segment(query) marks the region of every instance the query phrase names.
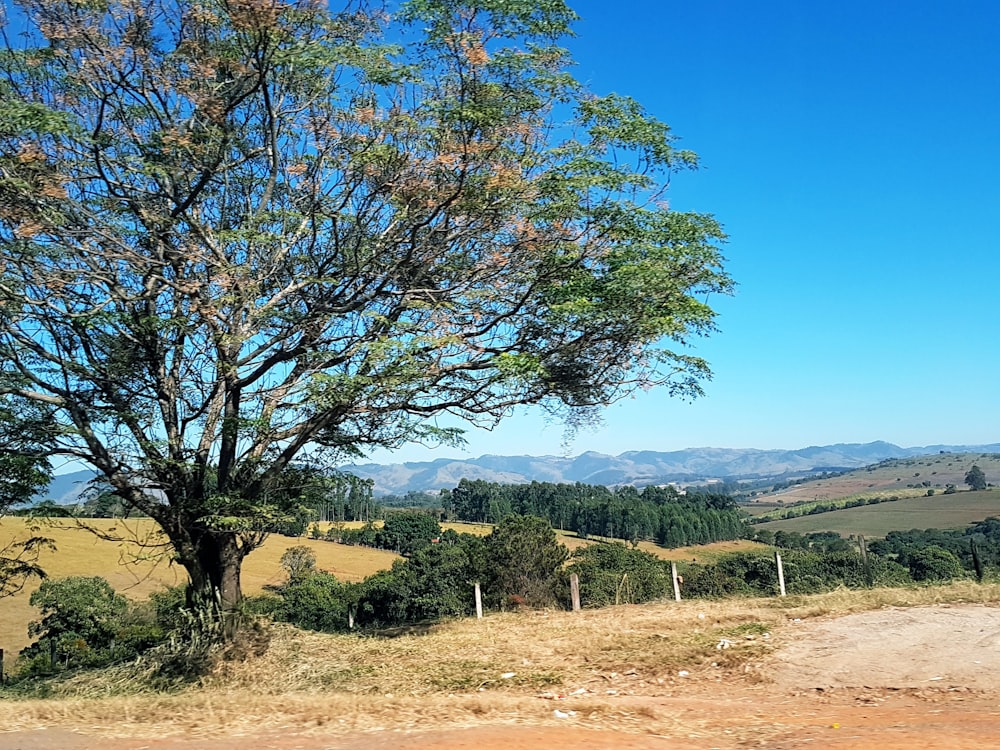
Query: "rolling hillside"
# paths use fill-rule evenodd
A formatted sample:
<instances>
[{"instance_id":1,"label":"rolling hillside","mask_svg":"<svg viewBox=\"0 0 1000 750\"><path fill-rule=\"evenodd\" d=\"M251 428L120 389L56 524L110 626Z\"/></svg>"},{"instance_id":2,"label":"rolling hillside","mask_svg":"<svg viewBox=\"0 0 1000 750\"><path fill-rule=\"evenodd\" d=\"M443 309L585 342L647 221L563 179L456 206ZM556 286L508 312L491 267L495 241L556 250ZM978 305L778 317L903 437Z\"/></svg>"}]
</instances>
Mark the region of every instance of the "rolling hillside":
<instances>
[{"instance_id":1,"label":"rolling hillside","mask_svg":"<svg viewBox=\"0 0 1000 750\"><path fill-rule=\"evenodd\" d=\"M943 492L949 483L965 490L964 480L966 472L975 464L982 469L990 483L1000 485L1000 453L989 451L970 452L945 452L885 460L833 477L800 482L782 490L759 495L754 504L791 504L796 502L854 497L883 496L887 494L922 495L929 489L935 489L935 494Z\"/></svg>"},{"instance_id":2,"label":"rolling hillside","mask_svg":"<svg viewBox=\"0 0 1000 750\"><path fill-rule=\"evenodd\" d=\"M942 529L959 528L991 516L1000 516L1000 488L981 492L958 492L954 494L904 498L894 502L888 502L769 522L754 526L755 529L782 530L803 533L833 531L843 536L862 535L869 537L883 537L890 531L936 528Z\"/></svg>"}]
</instances>

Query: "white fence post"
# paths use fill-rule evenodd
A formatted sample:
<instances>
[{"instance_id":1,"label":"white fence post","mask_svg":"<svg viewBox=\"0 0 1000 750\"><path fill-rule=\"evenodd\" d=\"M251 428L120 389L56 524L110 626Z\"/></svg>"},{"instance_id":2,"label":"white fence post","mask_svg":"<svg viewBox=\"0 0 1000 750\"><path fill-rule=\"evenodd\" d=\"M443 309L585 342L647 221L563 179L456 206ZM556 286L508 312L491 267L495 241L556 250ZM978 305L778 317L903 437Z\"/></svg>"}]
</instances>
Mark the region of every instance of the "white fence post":
<instances>
[{"instance_id":1,"label":"white fence post","mask_svg":"<svg viewBox=\"0 0 1000 750\"><path fill-rule=\"evenodd\" d=\"M780 552L776 551L775 554L780 595L782 597L786 596L786 590L785 583L782 560L781 557Z\"/></svg>"},{"instance_id":2,"label":"white fence post","mask_svg":"<svg viewBox=\"0 0 1000 750\"><path fill-rule=\"evenodd\" d=\"M680 587L681 579L678 574L676 562L671 561L671 573L672 583L675 601L681 601L681 592Z\"/></svg>"}]
</instances>

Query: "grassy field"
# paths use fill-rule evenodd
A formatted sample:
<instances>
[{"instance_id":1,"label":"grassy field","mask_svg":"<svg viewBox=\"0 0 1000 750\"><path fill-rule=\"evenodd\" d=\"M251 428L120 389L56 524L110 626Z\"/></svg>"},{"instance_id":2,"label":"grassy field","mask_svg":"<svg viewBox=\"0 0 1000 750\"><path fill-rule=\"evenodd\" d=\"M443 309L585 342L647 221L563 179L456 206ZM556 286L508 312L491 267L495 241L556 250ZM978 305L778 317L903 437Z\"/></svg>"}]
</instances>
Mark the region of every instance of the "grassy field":
<instances>
[{"instance_id":1,"label":"grassy field","mask_svg":"<svg viewBox=\"0 0 1000 750\"><path fill-rule=\"evenodd\" d=\"M889 531L934 528L960 528L990 516L1000 515L1000 488L981 492L964 491L949 495L937 494L931 497L912 497L895 501L764 523L754 527L774 531L781 530L805 533L823 531L834 531L844 536L861 534L870 537L884 537Z\"/></svg>"},{"instance_id":2,"label":"grassy field","mask_svg":"<svg viewBox=\"0 0 1000 750\"><path fill-rule=\"evenodd\" d=\"M117 591L135 600L145 599L151 592L186 582L186 574L180 566L170 564L135 543L115 543L102 539L83 529L70 526L44 526L39 532L55 540L57 551L43 553L39 563L52 578L75 575L105 577ZM272 534L261 548L251 553L244 562L241 577L244 592L250 594L261 593L266 585L281 583L286 576L278 561L289 546L306 545L315 551L319 568L330 572L345 581L359 581L377 571L389 568L399 555L385 551L362 547L354 547L303 538L295 539ZM17 595L0 602L0 647L12 655L28 644L27 624L39 614L29 603L30 594L38 587L36 582ZM105 533L117 533L124 538L154 543L155 524L147 520L119 522L108 519L92 519L87 522ZM22 537L26 533L25 520L20 518L4 518L0 524L0 547L13 537Z\"/></svg>"}]
</instances>

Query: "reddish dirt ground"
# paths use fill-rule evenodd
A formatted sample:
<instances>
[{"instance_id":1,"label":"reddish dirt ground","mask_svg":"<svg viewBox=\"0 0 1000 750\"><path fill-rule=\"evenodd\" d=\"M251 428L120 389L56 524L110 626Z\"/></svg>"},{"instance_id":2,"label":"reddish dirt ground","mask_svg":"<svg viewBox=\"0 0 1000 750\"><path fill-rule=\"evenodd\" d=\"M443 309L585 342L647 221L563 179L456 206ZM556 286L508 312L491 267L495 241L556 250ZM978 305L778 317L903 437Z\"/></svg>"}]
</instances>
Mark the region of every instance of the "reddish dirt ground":
<instances>
[{"instance_id":1,"label":"reddish dirt ground","mask_svg":"<svg viewBox=\"0 0 1000 750\"><path fill-rule=\"evenodd\" d=\"M33 732L0 733L0 750L480 750L690 750L717 748L829 748L833 750L921 750L970 750L1000 746L1000 609L980 606L891 609L802 624L801 630L758 668L763 681L758 684L693 684L690 693L668 697L635 695L620 698L618 703L656 717L671 717L669 734L643 733L641 726L629 732L589 727L586 713L548 719L545 725L501 724L415 733L402 726L380 732L349 735L287 732L234 737L171 739L144 737L108 739L74 732L71 727L55 727ZM574 707L571 698L557 706L568 713Z\"/></svg>"}]
</instances>

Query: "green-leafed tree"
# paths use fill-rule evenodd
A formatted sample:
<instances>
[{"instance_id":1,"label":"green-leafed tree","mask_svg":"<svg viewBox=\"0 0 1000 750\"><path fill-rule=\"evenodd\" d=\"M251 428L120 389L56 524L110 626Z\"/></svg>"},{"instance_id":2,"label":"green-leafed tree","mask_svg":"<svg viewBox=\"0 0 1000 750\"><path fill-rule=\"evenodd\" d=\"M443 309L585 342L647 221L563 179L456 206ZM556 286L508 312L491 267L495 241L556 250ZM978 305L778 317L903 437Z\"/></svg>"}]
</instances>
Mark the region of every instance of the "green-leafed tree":
<instances>
[{"instance_id":1,"label":"green-leafed tree","mask_svg":"<svg viewBox=\"0 0 1000 750\"><path fill-rule=\"evenodd\" d=\"M31 501L37 493L47 486L51 478L48 449L51 445L53 424L44 408L9 395L0 395L0 519L14 506ZM37 528L30 527L27 535L15 535L8 537L0 526L0 599L19 592L30 578L45 578L44 570L38 565L39 553L45 549L55 549L51 540L39 533ZM10 373L5 373L0 364L0 389L6 376L11 383Z\"/></svg>"},{"instance_id":2,"label":"green-leafed tree","mask_svg":"<svg viewBox=\"0 0 1000 750\"><path fill-rule=\"evenodd\" d=\"M393 15L350 0L340 9L294 0L19 0L4 29L9 43L0 56L0 358L25 381L2 389L52 410L61 426L59 450L93 466L121 498L159 523L191 580L191 603L230 609L239 604L241 561L299 498L281 487L283 474L301 458L320 466L374 446L456 439L456 431L433 426L441 414L491 426L521 404L537 404L579 423L599 407L640 389L663 384L672 395L695 396L708 365L684 348L691 338L714 330L708 296L732 290L718 249L724 235L712 216L669 210L664 193L672 172L696 165L693 153L676 149L670 130L627 97L592 95L571 78L569 55L559 46L576 15L560 0L408 0Z\"/></svg>"},{"instance_id":3,"label":"green-leafed tree","mask_svg":"<svg viewBox=\"0 0 1000 750\"><path fill-rule=\"evenodd\" d=\"M376 546L393 551L408 557L421 548L426 546L441 535L441 527L437 520L426 512L417 511L387 513L383 526L377 532L375 542Z\"/></svg>"},{"instance_id":4,"label":"green-leafed tree","mask_svg":"<svg viewBox=\"0 0 1000 750\"><path fill-rule=\"evenodd\" d=\"M296 582L316 572L316 555L313 549L304 545L298 545L289 548L283 553L280 559L280 563L287 573L290 582Z\"/></svg>"},{"instance_id":5,"label":"green-leafed tree","mask_svg":"<svg viewBox=\"0 0 1000 750\"><path fill-rule=\"evenodd\" d=\"M488 580L484 582L484 594L490 603L501 607L525 605L535 607L545 607L558 605L565 582L562 576L562 568L569 554L567 548L558 539L549 522L541 517L512 515L504 519L486 539L486 553Z\"/></svg>"},{"instance_id":6,"label":"green-leafed tree","mask_svg":"<svg viewBox=\"0 0 1000 750\"><path fill-rule=\"evenodd\" d=\"M981 491L987 489L987 482L985 474L979 466L973 465L965 475L964 480L971 490L976 491Z\"/></svg>"}]
</instances>

